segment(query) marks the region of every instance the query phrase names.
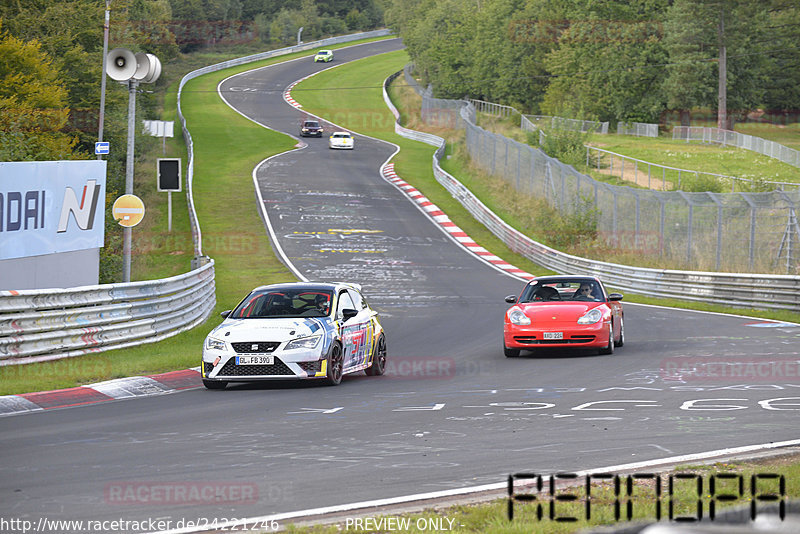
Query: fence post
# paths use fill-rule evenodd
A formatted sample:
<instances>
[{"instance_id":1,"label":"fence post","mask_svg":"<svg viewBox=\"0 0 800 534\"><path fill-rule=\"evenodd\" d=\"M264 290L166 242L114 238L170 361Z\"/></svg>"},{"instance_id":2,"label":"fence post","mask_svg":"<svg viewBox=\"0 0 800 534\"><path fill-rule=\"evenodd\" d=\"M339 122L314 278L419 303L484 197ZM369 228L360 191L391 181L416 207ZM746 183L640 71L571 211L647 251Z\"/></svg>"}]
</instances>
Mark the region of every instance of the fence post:
<instances>
[{"instance_id":1,"label":"fence post","mask_svg":"<svg viewBox=\"0 0 800 534\"><path fill-rule=\"evenodd\" d=\"M719 271L721 263L722 234L722 228L723 208L721 203L718 203L717 233L717 244L716 259L715 270Z\"/></svg>"}]
</instances>

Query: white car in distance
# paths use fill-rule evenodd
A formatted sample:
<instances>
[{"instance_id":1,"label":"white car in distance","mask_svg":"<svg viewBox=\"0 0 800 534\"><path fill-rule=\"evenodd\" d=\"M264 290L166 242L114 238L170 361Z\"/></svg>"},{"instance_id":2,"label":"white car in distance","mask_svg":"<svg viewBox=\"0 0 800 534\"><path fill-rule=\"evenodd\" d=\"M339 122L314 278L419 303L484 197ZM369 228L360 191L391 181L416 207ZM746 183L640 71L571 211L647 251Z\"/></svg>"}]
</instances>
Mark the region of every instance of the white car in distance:
<instances>
[{"instance_id":1,"label":"white car in distance","mask_svg":"<svg viewBox=\"0 0 800 534\"><path fill-rule=\"evenodd\" d=\"M332 149L354 149L354 140L350 133L344 132L339 131L332 134L329 139L329 147Z\"/></svg>"}]
</instances>

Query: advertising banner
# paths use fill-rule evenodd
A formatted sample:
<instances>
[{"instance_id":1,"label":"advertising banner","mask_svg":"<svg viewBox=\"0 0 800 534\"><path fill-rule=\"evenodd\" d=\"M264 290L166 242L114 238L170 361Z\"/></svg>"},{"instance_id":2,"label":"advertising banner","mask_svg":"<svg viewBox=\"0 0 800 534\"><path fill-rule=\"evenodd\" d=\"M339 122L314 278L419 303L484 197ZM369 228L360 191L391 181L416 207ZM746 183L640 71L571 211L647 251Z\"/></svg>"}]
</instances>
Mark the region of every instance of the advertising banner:
<instances>
[{"instance_id":1,"label":"advertising banner","mask_svg":"<svg viewBox=\"0 0 800 534\"><path fill-rule=\"evenodd\" d=\"M104 242L104 226L106 175L106 162L99 160L74 161L0 162L0 260L28 257L102 247Z\"/></svg>"}]
</instances>

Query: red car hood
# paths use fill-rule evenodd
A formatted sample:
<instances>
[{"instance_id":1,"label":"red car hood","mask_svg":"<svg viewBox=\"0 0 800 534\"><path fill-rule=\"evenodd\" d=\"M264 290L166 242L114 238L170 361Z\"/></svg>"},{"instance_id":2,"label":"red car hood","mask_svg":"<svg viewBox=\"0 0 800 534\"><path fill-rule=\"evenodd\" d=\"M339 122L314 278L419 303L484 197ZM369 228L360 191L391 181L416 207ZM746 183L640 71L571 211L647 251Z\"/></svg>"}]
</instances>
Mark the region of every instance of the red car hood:
<instances>
[{"instance_id":1,"label":"red car hood","mask_svg":"<svg viewBox=\"0 0 800 534\"><path fill-rule=\"evenodd\" d=\"M570 302L522 303L516 305L534 322L568 322L573 323L591 309L600 307L605 308L604 315L608 313L609 309L601 302L578 302Z\"/></svg>"}]
</instances>

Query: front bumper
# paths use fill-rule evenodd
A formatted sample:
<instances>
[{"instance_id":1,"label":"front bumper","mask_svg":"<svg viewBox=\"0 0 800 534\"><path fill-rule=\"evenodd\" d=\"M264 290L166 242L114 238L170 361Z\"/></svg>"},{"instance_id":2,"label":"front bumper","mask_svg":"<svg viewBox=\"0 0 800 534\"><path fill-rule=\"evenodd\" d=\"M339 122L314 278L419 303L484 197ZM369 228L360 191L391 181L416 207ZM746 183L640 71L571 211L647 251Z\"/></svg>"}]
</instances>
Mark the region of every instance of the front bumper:
<instances>
[{"instance_id":1,"label":"front bumper","mask_svg":"<svg viewBox=\"0 0 800 534\"><path fill-rule=\"evenodd\" d=\"M236 355L243 356L248 354L236 354L225 351L204 349L202 361L202 378L205 380L230 382L235 381L244 381L302 379L324 378L327 374L327 363L323 354L318 350L301 350L283 351L277 350L272 353L274 363L270 365L261 364L257 365L236 365ZM219 357L220 359L215 367L214 361Z\"/></svg>"},{"instance_id":2,"label":"front bumper","mask_svg":"<svg viewBox=\"0 0 800 534\"><path fill-rule=\"evenodd\" d=\"M607 346L609 341L609 322L601 321L591 325L568 324L538 325L529 325L523 326L504 324L504 344L509 349L532 350L540 348L602 348ZM545 333L552 333L560 331L563 335L563 339L545 339Z\"/></svg>"}]
</instances>

